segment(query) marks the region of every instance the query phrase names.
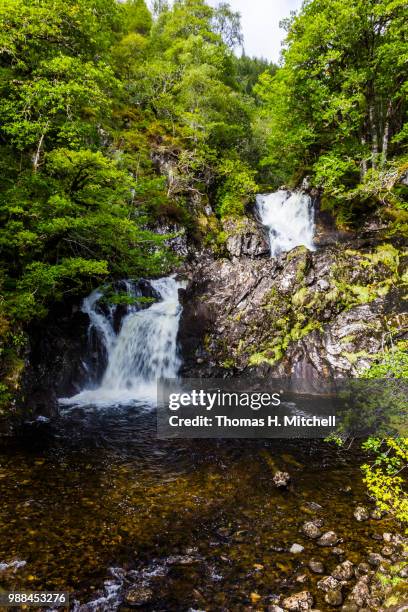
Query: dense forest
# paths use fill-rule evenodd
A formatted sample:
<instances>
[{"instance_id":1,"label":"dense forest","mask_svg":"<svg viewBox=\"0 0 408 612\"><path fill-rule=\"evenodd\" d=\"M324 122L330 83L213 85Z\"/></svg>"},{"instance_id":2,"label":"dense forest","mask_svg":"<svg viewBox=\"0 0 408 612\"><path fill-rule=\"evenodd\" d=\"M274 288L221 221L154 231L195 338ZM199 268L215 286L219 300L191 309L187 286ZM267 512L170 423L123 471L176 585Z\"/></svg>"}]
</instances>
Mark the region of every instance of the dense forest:
<instances>
[{"instance_id":1,"label":"dense forest","mask_svg":"<svg viewBox=\"0 0 408 612\"><path fill-rule=\"evenodd\" d=\"M334 212L340 225L355 224L374 210L391 222L389 231L403 231L407 223L406 82L407 33L405 0L306 2L301 13L286 21L287 37L280 69L265 61L233 54L242 42L239 16L223 2L214 10L202 0L178 0L172 7L157 1L151 13L143 1L85 0L55 1L5 0L1 6L1 190L1 311L2 352L10 373L18 369L13 349L24 343L23 331L32 319L43 316L50 304L70 295L82 295L92 286L108 278L161 274L175 262L164 246L165 238L152 231L159 220L185 228L196 240L216 249L225 239L219 219L240 216L259 189L298 184L306 175L323 193L323 205ZM160 170L171 164L171 179ZM202 215L207 202L212 215Z\"/></svg>"}]
</instances>

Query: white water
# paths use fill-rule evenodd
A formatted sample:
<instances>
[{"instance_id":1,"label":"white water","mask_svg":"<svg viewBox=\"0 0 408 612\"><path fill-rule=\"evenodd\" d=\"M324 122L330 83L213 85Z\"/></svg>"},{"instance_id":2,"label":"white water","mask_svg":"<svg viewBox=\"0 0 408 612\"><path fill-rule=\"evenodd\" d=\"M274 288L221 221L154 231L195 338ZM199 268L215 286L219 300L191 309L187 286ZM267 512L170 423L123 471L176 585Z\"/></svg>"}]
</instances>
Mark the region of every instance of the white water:
<instances>
[{"instance_id":1,"label":"white water","mask_svg":"<svg viewBox=\"0 0 408 612\"><path fill-rule=\"evenodd\" d=\"M298 246L305 245L309 250L314 250L313 238L315 229L313 204L310 196L301 191L291 192L284 190L280 190L274 193L258 195L256 199L258 215L261 223L268 229L271 257L277 257L280 253L289 251Z\"/></svg>"},{"instance_id":2,"label":"white water","mask_svg":"<svg viewBox=\"0 0 408 612\"><path fill-rule=\"evenodd\" d=\"M112 311L106 316L96 308L102 293L97 290L84 300L82 310L90 316L90 326L96 330L105 347L108 358L107 368L99 388L86 389L74 397L60 399L62 405L84 405L107 406L128 404L137 401L150 403L155 402L157 393L156 384L158 378L176 378L180 365L177 347L177 335L181 310L178 298L178 289L184 285L172 277L151 281L151 286L161 295L161 300L141 311L130 307L117 336L114 332ZM128 293L132 292L131 285L127 284Z\"/></svg>"}]
</instances>

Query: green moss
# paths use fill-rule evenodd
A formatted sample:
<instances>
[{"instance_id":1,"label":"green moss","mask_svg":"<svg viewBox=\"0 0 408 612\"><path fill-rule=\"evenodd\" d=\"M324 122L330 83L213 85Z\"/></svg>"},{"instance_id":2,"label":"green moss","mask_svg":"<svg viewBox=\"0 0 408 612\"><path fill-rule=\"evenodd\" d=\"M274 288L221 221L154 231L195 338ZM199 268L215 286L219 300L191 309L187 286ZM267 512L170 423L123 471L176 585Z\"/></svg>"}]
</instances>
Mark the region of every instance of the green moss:
<instances>
[{"instance_id":1,"label":"green moss","mask_svg":"<svg viewBox=\"0 0 408 612\"><path fill-rule=\"evenodd\" d=\"M359 358L368 357L369 357L369 354L365 351L361 351L352 353L344 351L342 354L352 365L356 364Z\"/></svg>"},{"instance_id":2,"label":"green moss","mask_svg":"<svg viewBox=\"0 0 408 612\"><path fill-rule=\"evenodd\" d=\"M307 256L309 251L308 250L305 246L298 246L288 253L287 256L286 261L289 262L291 261L300 255L302 255Z\"/></svg>"},{"instance_id":3,"label":"green moss","mask_svg":"<svg viewBox=\"0 0 408 612\"><path fill-rule=\"evenodd\" d=\"M303 306L305 303L309 295L309 291L307 287L301 287L292 297L292 302L294 306Z\"/></svg>"},{"instance_id":4,"label":"green moss","mask_svg":"<svg viewBox=\"0 0 408 612\"><path fill-rule=\"evenodd\" d=\"M227 369L231 369L234 367L235 363L234 359L232 358L228 358L230 359L227 359L221 364L223 368Z\"/></svg>"},{"instance_id":5,"label":"green moss","mask_svg":"<svg viewBox=\"0 0 408 612\"><path fill-rule=\"evenodd\" d=\"M340 341L341 344L347 344L354 341L355 336L353 335L350 335L343 337Z\"/></svg>"}]
</instances>

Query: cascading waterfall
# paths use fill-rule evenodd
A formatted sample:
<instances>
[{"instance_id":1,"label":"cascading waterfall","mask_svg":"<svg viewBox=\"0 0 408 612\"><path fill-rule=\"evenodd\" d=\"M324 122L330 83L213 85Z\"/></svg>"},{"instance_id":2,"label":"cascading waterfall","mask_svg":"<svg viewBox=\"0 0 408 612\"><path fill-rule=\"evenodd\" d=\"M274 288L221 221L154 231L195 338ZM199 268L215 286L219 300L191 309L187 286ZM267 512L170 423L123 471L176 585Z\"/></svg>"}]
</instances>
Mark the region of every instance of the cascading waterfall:
<instances>
[{"instance_id":1,"label":"cascading waterfall","mask_svg":"<svg viewBox=\"0 0 408 612\"><path fill-rule=\"evenodd\" d=\"M280 190L274 193L258 195L256 200L257 206L257 213L261 222L268 230L271 257L277 257L280 253L289 251L298 246L303 245L314 251L313 239L315 226L314 221L314 208L310 196L301 191L291 192L284 190Z\"/></svg>"},{"instance_id":2,"label":"cascading waterfall","mask_svg":"<svg viewBox=\"0 0 408 612\"><path fill-rule=\"evenodd\" d=\"M145 401L150 403L156 399L156 382L158 378L177 378L180 362L177 347L177 337L181 308L178 298L178 290L185 285L171 277L150 281L151 287L161 300L142 310L137 307L129 307L118 334L114 332L113 315L113 308L106 313L98 309L98 303L103 293L97 290L84 300L82 309L90 317L90 328L96 330L106 351L108 360L107 367L100 386L92 389L86 389L74 397L60 399L62 405L96 405L105 406L130 403L134 401ZM129 294L134 295L134 289L128 281L126 287Z\"/></svg>"}]
</instances>

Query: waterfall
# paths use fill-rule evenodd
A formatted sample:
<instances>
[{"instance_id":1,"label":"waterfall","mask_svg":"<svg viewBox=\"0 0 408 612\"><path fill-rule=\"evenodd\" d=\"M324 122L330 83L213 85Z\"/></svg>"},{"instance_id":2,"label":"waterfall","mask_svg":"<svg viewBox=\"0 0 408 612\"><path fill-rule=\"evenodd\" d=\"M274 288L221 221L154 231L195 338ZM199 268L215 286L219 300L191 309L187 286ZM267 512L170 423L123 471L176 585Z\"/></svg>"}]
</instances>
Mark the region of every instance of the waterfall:
<instances>
[{"instance_id":1,"label":"waterfall","mask_svg":"<svg viewBox=\"0 0 408 612\"><path fill-rule=\"evenodd\" d=\"M305 245L310 251L314 249L313 241L314 233L314 209L310 196L301 191L291 192L284 190L280 190L274 193L258 195L256 201L256 208L260 221L268 230L271 257L277 257L280 253L290 251L296 246Z\"/></svg>"},{"instance_id":2,"label":"waterfall","mask_svg":"<svg viewBox=\"0 0 408 612\"><path fill-rule=\"evenodd\" d=\"M129 306L117 334L114 329L115 307L101 309L98 303L103 294L100 290L94 291L83 303L82 310L87 313L90 319L90 331L96 331L107 354L107 366L100 385L95 388L87 388L74 397L59 399L62 405L91 405L104 406L131 403L135 401L155 402L156 396L156 382L158 378L177 378L180 362L177 347L177 337L181 308L178 298L178 290L185 285L171 277L150 281L151 290L159 297L159 301L141 310L139 305ZM140 296L140 292L127 280L125 286L129 295Z\"/></svg>"}]
</instances>

